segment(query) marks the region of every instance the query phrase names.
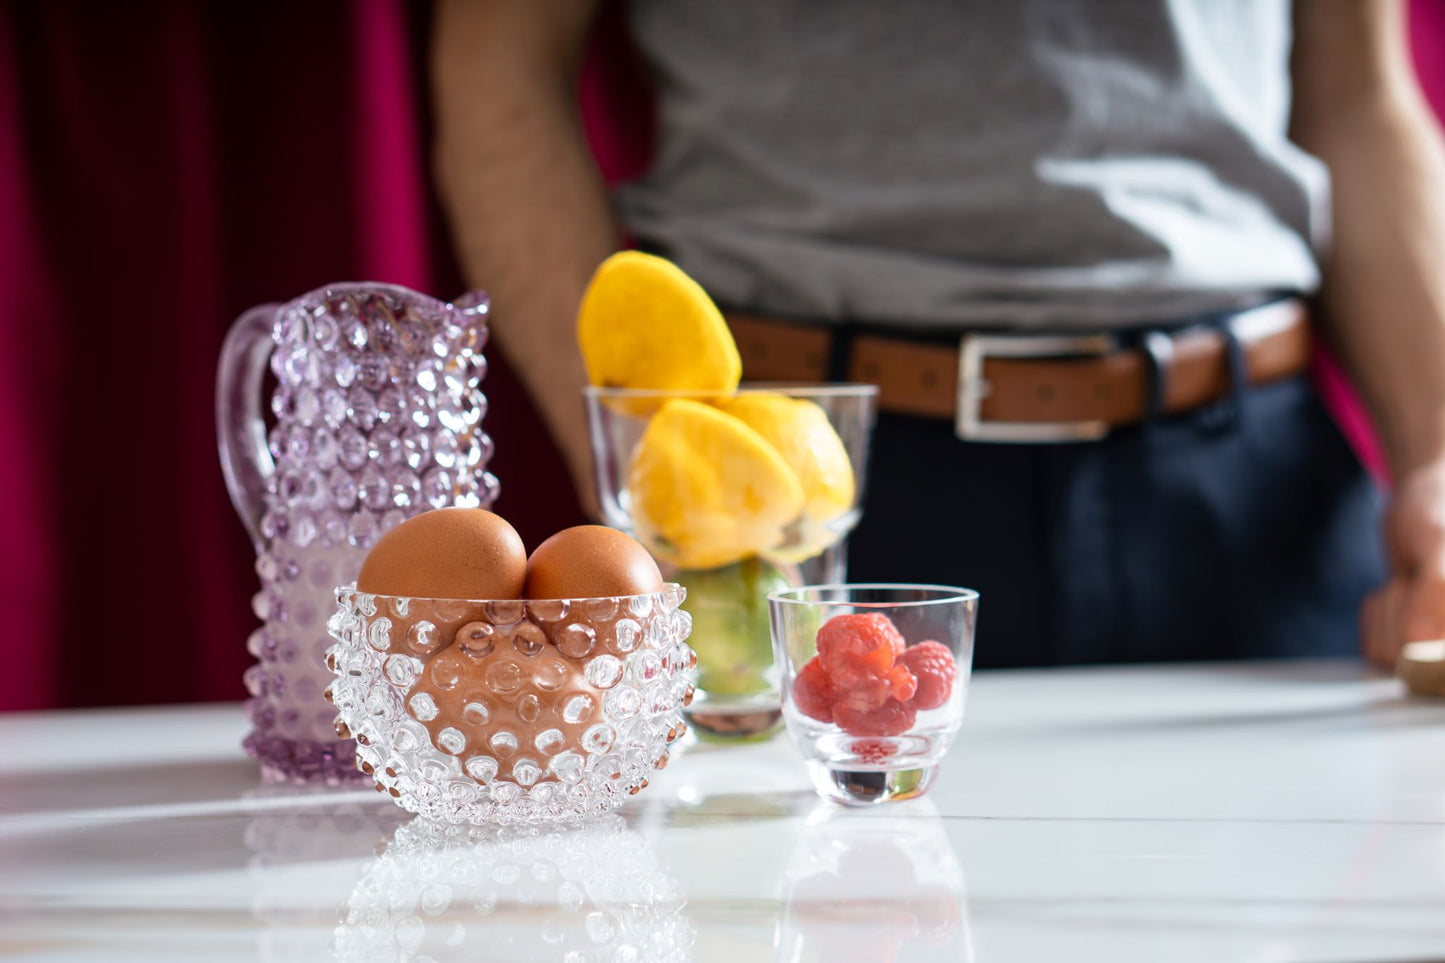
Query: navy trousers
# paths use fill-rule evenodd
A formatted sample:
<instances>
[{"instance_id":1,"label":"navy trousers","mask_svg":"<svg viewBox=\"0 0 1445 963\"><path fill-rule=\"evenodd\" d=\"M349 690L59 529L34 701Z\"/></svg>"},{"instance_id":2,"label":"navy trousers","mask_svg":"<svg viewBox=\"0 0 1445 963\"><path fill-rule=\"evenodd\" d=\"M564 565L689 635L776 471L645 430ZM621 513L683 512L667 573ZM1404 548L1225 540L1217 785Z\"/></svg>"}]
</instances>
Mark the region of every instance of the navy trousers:
<instances>
[{"instance_id":1,"label":"navy trousers","mask_svg":"<svg viewBox=\"0 0 1445 963\"><path fill-rule=\"evenodd\" d=\"M1060 445L1001 445L958 441L946 421L881 413L876 429L861 521L850 542L849 575L853 581L919 581L963 585L981 592L975 664L983 667L1171 660L1357 654L1359 603L1385 576L1379 533L1381 498L1305 378L1240 391L1226 403L1112 433L1102 442Z\"/></svg>"}]
</instances>

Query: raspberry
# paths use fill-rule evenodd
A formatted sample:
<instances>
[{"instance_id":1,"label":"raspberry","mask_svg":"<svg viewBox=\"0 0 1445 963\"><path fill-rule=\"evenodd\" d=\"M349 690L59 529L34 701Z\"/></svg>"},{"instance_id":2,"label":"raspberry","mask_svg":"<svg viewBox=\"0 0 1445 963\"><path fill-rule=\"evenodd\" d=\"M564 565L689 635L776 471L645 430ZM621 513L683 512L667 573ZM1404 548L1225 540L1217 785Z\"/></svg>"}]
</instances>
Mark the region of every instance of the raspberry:
<instances>
[{"instance_id":1,"label":"raspberry","mask_svg":"<svg viewBox=\"0 0 1445 963\"><path fill-rule=\"evenodd\" d=\"M901 702L906 702L913 697L918 683L909 669L895 664L885 675L878 676L870 675L859 678L848 688L835 687L834 706L846 705L861 712L879 708L891 698Z\"/></svg>"},{"instance_id":2,"label":"raspberry","mask_svg":"<svg viewBox=\"0 0 1445 963\"><path fill-rule=\"evenodd\" d=\"M856 678L847 688L834 686L833 709L844 705L859 711L868 711L882 706L891 696L890 682L886 676L867 675Z\"/></svg>"},{"instance_id":3,"label":"raspberry","mask_svg":"<svg viewBox=\"0 0 1445 963\"><path fill-rule=\"evenodd\" d=\"M888 673L887 679L891 696L899 702L907 702L914 697L918 686L918 681L914 674L905 665L895 665Z\"/></svg>"},{"instance_id":4,"label":"raspberry","mask_svg":"<svg viewBox=\"0 0 1445 963\"><path fill-rule=\"evenodd\" d=\"M926 710L940 707L947 701L951 693L957 673L957 667L952 653L947 647L936 641L924 641L906 650L898 661L916 676L918 688L911 704L917 709Z\"/></svg>"},{"instance_id":5,"label":"raspberry","mask_svg":"<svg viewBox=\"0 0 1445 963\"><path fill-rule=\"evenodd\" d=\"M825 723L831 723L834 717L833 704L837 696L836 690L824 671L822 664L815 656L806 663L795 678L792 689L795 704L802 713L812 718Z\"/></svg>"},{"instance_id":6,"label":"raspberry","mask_svg":"<svg viewBox=\"0 0 1445 963\"><path fill-rule=\"evenodd\" d=\"M914 724L916 713L912 705L891 699L878 708L861 711L845 704L836 705L834 711L835 722L848 734L856 736L894 736L903 734Z\"/></svg>"},{"instance_id":7,"label":"raspberry","mask_svg":"<svg viewBox=\"0 0 1445 963\"><path fill-rule=\"evenodd\" d=\"M848 689L870 678L878 678L886 675L905 648L904 640L891 621L881 614L846 614L832 617L821 627L817 635L817 651L825 672L839 689Z\"/></svg>"},{"instance_id":8,"label":"raspberry","mask_svg":"<svg viewBox=\"0 0 1445 963\"><path fill-rule=\"evenodd\" d=\"M897 747L890 742L886 742L880 739L865 738L855 740L850 747L851 751L865 762L876 764L883 762L887 758L897 752Z\"/></svg>"}]
</instances>

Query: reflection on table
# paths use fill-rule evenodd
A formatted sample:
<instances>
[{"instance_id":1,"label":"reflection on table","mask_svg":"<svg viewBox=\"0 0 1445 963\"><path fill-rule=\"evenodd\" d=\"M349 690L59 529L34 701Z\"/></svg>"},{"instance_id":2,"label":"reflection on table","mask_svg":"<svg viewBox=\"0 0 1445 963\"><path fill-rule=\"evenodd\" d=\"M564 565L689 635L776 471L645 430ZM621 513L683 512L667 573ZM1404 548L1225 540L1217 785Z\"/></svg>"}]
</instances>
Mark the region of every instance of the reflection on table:
<instances>
[{"instance_id":1,"label":"reflection on table","mask_svg":"<svg viewBox=\"0 0 1445 963\"><path fill-rule=\"evenodd\" d=\"M353 889L331 947L334 958L344 960L556 960L571 963L632 963L686 960L695 934L683 910L686 898L641 834L613 814L566 827L549 826L457 829L417 819L398 828L389 846L367 867Z\"/></svg>"},{"instance_id":2,"label":"reflection on table","mask_svg":"<svg viewBox=\"0 0 1445 963\"><path fill-rule=\"evenodd\" d=\"M315 905L319 893L346 893L356 881L357 855L380 847L408 815L368 791L342 795L327 787L312 788L290 785L266 785L242 794L250 814L244 828L244 843L250 854L247 865L252 887L251 912L262 927L258 958L271 963L319 958L327 950L318 930Z\"/></svg>"},{"instance_id":3,"label":"reflection on table","mask_svg":"<svg viewBox=\"0 0 1445 963\"><path fill-rule=\"evenodd\" d=\"M927 799L875 812L850 811L822 802L807 819L784 874L784 912L778 944L778 961L820 961L866 960L875 963L929 960L972 961L965 879L936 808Z\"/></svg>"}]
</instances>

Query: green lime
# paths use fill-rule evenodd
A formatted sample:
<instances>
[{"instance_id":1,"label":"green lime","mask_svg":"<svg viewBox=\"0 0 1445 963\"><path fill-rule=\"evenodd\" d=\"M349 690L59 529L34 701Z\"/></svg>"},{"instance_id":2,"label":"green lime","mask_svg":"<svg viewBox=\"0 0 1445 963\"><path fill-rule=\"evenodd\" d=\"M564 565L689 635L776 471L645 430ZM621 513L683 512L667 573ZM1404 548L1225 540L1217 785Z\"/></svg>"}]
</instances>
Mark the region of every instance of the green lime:
<instances>
[{"instance_id":1,"label":"green lime","mask_svg":"<svg viewBox=\"0 0 1445 963\"><path fill-rule=\"evenodd\" d=\"M768 593L793 586L789 571L754 557L719 569L680 571L675 578L688 589L685 607L694 621L689 643L698 655L698 687L709 694L739 696L766 692L773 686L768 677L773 661L767 599Z\"/></svg>"}]
</instances>

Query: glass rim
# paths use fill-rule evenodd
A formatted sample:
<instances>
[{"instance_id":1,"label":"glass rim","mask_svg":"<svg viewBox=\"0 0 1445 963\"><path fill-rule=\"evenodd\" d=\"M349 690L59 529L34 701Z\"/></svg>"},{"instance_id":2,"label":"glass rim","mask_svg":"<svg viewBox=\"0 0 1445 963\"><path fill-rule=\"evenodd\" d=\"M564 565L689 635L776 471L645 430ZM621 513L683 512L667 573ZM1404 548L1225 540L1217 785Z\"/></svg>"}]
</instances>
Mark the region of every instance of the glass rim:
<instances>
[{"instance_id":1,"label":"glass rim","mask_svg":"<svg viewBox=\"0 0 1445 963\"><path fill-rule=\"evenodd\" d=\"M450 301L398 283L382 281L351 280L328 283L286 300L271 302L275 307L283 309L305 306L305 302L312 302L333 297L348 296L354 297L360 294L385 294L404 300L427 302L426 306L442 308L454 307L461 310L462 306L456 303L480 292L470 290Z\"/></svg>"},{"instance_id":2,"label":"glass rim","mask_svg":"<svg viewBox=\"0 0 1445 963\"><path fill-rule=\"evenodd\" d=\"M868 607L890 607L894 608L915 607L977 601L981 594L976 590L963 587L932 583L827 583L799 586L770 592L767 599L771 603L798 605L852 605ZM887 591L927 591L939 593L939 597L935 598L892 601L871 601L825 600L805 598L806 593L818 593L830 590L850 593L860 590Z\"/></svg>"},{"instance_id":3,"label":"glass rim","mask_svg":"<svg viewBox=\"0 0 1445 963\"><path fill-rule=\"evenodd\" d=\"M879 391L879 386L875 384L844 382L813 382L759 381L755 382L743 382L733 391L718 389L653 389L610 387L589 385L583 387L583 395L590 398L627 399L659 399L678 398L689 399L727 397L753 393L774 393L807 396L830 397L875 397Z\"/></svg>"},{"instance_id":4,"label":"glass rim","mask_svg":"<svg viewBox=\"0 0 1445 963\"><path fill-rule=\"evenodd\" d=\"M345 594L390 600L403 599L413 602L428 603L462 603L474 605L496 602L516 602L524 605L539 602L566 602L573 603L609 600L621 602L639 598L653 598L676 593L684 589L680 582L664 581L662 588L657 591L624 595L600 596L581 596L557 599L531 599L463 598L407 595L397 595L364 591L357 588L355 582L338 585L335 590L338 594Z\"/></svg>"}]
</instances>

